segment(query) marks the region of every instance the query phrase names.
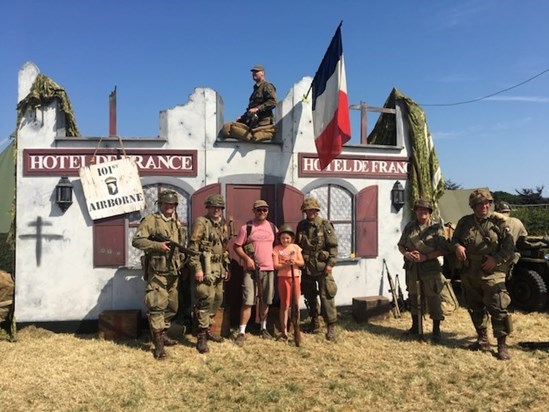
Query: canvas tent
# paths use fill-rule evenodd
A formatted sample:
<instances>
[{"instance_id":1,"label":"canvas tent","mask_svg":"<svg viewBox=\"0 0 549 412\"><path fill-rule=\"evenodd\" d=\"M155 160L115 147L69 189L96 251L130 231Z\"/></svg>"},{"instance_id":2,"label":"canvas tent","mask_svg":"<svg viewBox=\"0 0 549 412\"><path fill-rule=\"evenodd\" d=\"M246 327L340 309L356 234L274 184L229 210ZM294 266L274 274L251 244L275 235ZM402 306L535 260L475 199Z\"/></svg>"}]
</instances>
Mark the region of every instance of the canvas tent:
<instances>
[{"instance_id":1,"label":"canvas tent","mask_svg":"<svg viewBox=\"0 0 549 412\"><path fill-rule=\"evenodd\" d=\"M12 217L10 212L15 191L15 166L14 153L15 141L12 141L0 154L0 180L2 183L2 196L0 196L0 233L8 233L11 223Z\"/></svg>"}]
</instances>

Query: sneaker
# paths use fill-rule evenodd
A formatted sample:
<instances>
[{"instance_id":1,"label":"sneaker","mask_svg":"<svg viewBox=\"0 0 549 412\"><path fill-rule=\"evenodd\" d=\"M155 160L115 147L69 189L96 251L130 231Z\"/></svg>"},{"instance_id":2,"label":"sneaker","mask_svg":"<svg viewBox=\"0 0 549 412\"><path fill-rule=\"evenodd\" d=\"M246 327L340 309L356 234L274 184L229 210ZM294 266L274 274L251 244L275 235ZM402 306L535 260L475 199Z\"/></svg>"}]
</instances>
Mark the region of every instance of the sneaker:
<instances>
[{"instance_id":1,"label":"sneaker","mask_svg":"<svg viewBox=\"0 0 549 412\"><path fill-rule=\"evenodd\" d=\"M235 341L236 344L241 347L244 346L245 338L245 334L241 333L239 333L236 338Z\"/></svg>"},{"instance_id":2,"label":"sneaker","mask_svg":"<svg viewBox=\"0 0 549 412\"><path fill-rule=\"evenodd\" d=\"M266 330L268 329L262 329L260 333L260 336L264 339L272 339L272 337L268 331Z\"/></svg>"}]
</instances>

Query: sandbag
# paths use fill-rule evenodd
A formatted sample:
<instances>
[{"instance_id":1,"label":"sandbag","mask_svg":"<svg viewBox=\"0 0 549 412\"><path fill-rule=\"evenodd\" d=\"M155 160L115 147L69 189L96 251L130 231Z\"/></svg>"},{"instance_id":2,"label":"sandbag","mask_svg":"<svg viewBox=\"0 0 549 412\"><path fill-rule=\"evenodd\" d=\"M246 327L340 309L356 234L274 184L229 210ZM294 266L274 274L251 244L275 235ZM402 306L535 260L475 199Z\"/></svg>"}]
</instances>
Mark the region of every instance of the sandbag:
<instances>
[{"instance_id":1,"label":"sandbag","mask_svg":"<svg viewBox=\"0 0 549 412\"><path fill-rule=\"evenodd\" d=\"M15 285L12 276L8 273L4 271L0 270L0 322L7 320L13 305L14 289Z\"/></svg>"},{"instance_id":2,"label":"sandbag","mask_svg":"<svg viewBox=\"0 0 549 412\"><path fill-rule=\"evenodd\" d=\"M265 140L270 140L274 137L276 130L276 129L275 125L268 125L264 126L260 126L255 128L251 130L252 134L252 141L256 141L257 142Z\"/></svg>"}]
</instances>

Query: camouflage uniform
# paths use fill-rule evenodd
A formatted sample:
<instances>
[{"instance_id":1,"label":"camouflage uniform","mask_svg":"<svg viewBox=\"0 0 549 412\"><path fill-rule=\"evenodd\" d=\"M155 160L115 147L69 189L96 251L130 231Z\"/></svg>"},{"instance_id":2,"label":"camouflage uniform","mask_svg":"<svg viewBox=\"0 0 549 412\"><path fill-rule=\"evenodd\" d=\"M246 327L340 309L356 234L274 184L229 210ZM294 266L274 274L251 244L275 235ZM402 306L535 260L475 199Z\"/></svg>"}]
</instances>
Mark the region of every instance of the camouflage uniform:
<instances>
[{"instance_id":1,"label":"camouflage uniform","mask_svg":"<svg viewBox=\"0 0 549 412\"><path fill-rule=\"evenodd\" d=\"M223 282L229 266L229 260L226 246L229 238L227 225L223 217L218 221L213 220L210 216L206 215L196 219L192 226L188 248L197 254L191 254L188 265L192 277L201 270L204 274L203 282L196 282L195 289L197 322L199 329L199 342L203 337L203 350L199 349L201 353L208 351L205 339L221 341L221 338L211 333L210 328L213 323L215 314L222 304L223 296ZM206 205L224 207L224 201L222 195L213 195L208 197Z\"/></svg>"},{"instance_id":2,"label":"camouflage uniform","mask_svg":"<svg viewBox=\"0 0 549 412\"><path fill-rule=\"evenodd\" d=\"M258 115L258 120L253 125L249 124L250 122L240 120L250 127L254 127L270 125L274 123L273 116L273 110L277 105L276 89L274 85L264 80L263 80L254 85L252 94L250 95L249 102L247 109L248 110L252 108L258 108L257 117ZM248 117L247 112L241 116L241 119L247 119Z\"/></svg>"},{"instance_id":3,"label":"camouflage uniform","mask_svg":"<svg viewBox=\"0 0 549 412\"><path fill-rule=\"evenodd\" d=\"M412 251L416 250L426 256L426 260L422 262L414 262L409 260L405 260L406 278L406 283L409 296L410 308L412 315L418 315L417 296L417 285L416 280L420 281L422 294L430 314L431 319L440 321L444 319L441 303L441 293L443 286L441 275L442 273L442 268L437 257L430 258L426 255L432 256L432 252L441 251L445 253L450 250L450 246L444 235L443 226L430 220L424 225L420 226L417 221L413 220L406 225L399 240L398 245L404 247L405 250Z\"/></svg>"},{"instance_id":4,"label":"camouflage uniform","mask_svg":"<svg viewBox=\"0 0 549 412\"><path fill-rule=\"evenodd\" d=\"M484 219L480 219L474 214L462 217L457 225L451 242L456 246L462 245L465 249L467 258L463 263L463 267L461 271L461 282L463 295L474 325L479 337L476 345L472 344L471 349L480 349L489 345L487 334L487 329L490 315L494 335L498 340L498 353L505 352L504 356L499 359L508 359L505 344L505 338L511 331L511 323L507 308L510 303L510 297L505 284L506 274L514 256L514 243L504 216L498 213L489 213ZM490 192L480 188L472 193L470 199L470 205L473 209L476 203L487 200L491 202L492 198ZM496 267L489 272L484 271L481 266L486 256L490 256L496 261Z\"/></svg>"},{"instance_id":5,"label":"camouflage uniform","mask_svg":"<svg viewBox=\"0 0 549 412\"><path fill-rule=\"evenodd\" d=\"M317 215L313 220L304 219L297 225L296 242L301 248L305 263L302 274L301 284L302 290L312 323L313 330L318 329L317 325L319 313L318 300L316 296L320 296L321 313L333 336L333 326L337 320L337 312L334 298L337 292L337 286L331 272L326 273L325 269L328 265L334 267L337 261L338 242L335 230L331 222ZM304 200L302 209L310 207L307 203L310 198ZM313 206L318 205L314 197Z\"/></svg>"},{"instance_id":6,"label":"camouflage uniform","mask_svg":"<svg viewBox=\"0 0 549 412\"><path fill-rule=\"evenodd\" d=\"M185 256L175 247L171 261L167 261L170 253L160 248L163 243L149 239L150 235L159 235L185 246L186 238L186 230L179 221L175 212L171 217L167 217L159 211L143 218L140 223L132 242L133 246L145 252L144 262L145 278L147 282L145 293L145 305L148 310L147 314L152 334L156 341L156 334L162 333L163 343L169 345L176 344L166 336L165 331L169 326L178 309L178 281L179 269L183 263ZM159 203L166 201L177 203L177 193L172 191L164 191L159 194ZM163 344L154 355L160 357L164 357Z\"/></svg>"}]
</instances>

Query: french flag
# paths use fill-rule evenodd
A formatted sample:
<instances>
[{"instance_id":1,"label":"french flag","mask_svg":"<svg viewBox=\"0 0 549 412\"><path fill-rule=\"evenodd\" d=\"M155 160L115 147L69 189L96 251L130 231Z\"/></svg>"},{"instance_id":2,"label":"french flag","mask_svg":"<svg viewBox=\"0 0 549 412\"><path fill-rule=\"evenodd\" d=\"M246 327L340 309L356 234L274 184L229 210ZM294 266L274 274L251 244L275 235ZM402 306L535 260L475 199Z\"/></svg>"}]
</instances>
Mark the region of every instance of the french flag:
<instances>
[{"instance_id":1,"label":"french flag","mask_svg":"<svg viewBox=\"0 0 549 412\"><path fill-rule=\"evenodd\" d=\"M332 40L313 79L312 88L313 96L312 100L313 122L315 141L321 169L325 169L342 151L342 146L351 138L351 133L345 71L341 33L341 22Z\"/></svg>"}]
</instances>

